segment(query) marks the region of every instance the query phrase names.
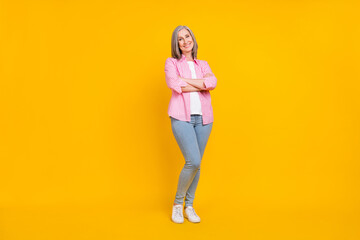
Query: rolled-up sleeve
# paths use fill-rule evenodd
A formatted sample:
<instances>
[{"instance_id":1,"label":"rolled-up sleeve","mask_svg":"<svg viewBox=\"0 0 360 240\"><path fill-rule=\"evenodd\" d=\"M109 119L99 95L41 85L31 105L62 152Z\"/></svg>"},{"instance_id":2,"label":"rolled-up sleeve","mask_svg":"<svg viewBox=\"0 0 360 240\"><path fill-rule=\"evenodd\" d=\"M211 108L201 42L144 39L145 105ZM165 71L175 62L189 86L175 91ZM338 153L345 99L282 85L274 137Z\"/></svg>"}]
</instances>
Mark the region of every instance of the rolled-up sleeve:
<instances>
[{"instance_id":1,"label":"rolled-up sleeve","mask_svg":"<svg viewBox=\"0 0 360 240\"><path fill-rule=\"evenodd\" d=\"M180 79L178 74L177 73L176 67L175 64L171 58L167 58L165 64L165 76L166 82L168 87L173 90L180 94L182 93L182 88L181 90L182 85L184 87L188 85L186 82Z\"/></svg>"},{"instance_id":2,"label":"rolled-up sleeve","mask_svg":"<svg viewBox=\"0 0 360 240\"><path fill-rule=\"evenodd\" d=\"M215 88L217 84L217 79L214 74L213 74L211 69L207 61L204 61L203 64L203 72L205 76L208 73L212 74L212 76L202 78L204 79L204 83L206 88L205 90L211 90L215 89Z\"/></svg>"}]
</instances>

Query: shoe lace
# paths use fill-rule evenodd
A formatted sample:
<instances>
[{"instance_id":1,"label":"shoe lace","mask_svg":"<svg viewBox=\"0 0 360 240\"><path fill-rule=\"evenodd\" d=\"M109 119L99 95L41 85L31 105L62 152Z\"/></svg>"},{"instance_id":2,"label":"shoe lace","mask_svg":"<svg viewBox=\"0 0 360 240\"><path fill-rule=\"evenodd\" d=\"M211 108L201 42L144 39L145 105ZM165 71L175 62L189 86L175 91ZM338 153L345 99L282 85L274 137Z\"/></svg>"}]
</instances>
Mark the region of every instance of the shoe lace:
<instances>
[{"instance_id":1,"label":"shoe lace","mask_svg":"<svg viewBox=\"0 0 360 240\"><path fill-rule=\"evenodd\" d=\"M198 216L195 211L194 208L187 208L190 210L190 214L193 216L198 218Z\"/></svg>"},{"instance_id":2,"label":"shoe lace","mask_svg":"<svg viewBox=\"0 0 360 240\"><path fill-rule=\"evenodd\" d=\"M182 217L182 206L178 207L175 207L174 212L175 212L175 216L179 216Z\"/></svg>"}]
</instances>

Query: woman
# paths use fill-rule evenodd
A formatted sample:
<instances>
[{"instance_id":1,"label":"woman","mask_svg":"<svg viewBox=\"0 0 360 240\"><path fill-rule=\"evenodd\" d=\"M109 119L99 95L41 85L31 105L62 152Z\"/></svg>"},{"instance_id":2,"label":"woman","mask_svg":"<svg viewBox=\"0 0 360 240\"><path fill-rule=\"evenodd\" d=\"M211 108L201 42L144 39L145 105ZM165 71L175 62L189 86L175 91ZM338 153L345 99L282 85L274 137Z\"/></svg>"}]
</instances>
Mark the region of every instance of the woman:
<instances>
[{"instance_id":1,"label":"woman","mask_svg":"<svg viewBox=\"0 0 360 240\"><path fill-rule=\"evenodd\" d=\"M173 31L171 49L172 47L172 58L167 58L165 64L165 75L167 86L172 90L172 94L168 109L168 114L170 118L173 133L178 144L185 159L185 164L180 174L175 198L172 211L172 221L176 223L184 223L183 208L183 202L185 196L185 216L191 222L200 222L200 218L196 213L193 207L193 202L200 175L200 164L213 124L213 108L212 110L210 91L216 87L217 80L206 61L197 59L197 53L198 45L192 31L186 26L179 26Z\"/></svg>"}]
</instances>

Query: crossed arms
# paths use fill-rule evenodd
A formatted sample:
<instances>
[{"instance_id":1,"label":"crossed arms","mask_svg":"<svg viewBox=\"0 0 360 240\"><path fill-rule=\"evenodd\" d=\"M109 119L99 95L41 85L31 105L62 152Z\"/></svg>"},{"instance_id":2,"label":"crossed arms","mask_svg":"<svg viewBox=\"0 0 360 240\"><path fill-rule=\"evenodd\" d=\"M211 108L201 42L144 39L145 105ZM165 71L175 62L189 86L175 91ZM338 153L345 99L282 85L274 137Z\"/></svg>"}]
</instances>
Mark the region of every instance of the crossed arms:
<instances>
[{"instance_id":1,"label":"crossed arms","mask_svg":"<svg viewBox=\"0 0 360 240\"><path fill-rule=\"evenodd\" d=\"M178 75L178 72L176 67L175 60L171 58L167 58L165 65L165 76L166 82L169 88L180 94L183 92L201 91L205 91L212 90L216 87L217 83L217 79L211 70L207 62L206 61L202 61L200 66L202 70L205 74L202 79L191 79L183 78Z\"/></svg>"},{"instance_id":2,"label":"crossed arms","mask_svg":"<svg viewBox=\"0 0 360 240\"><path fill-rule=\"evenodd\" d=\"M181 88L183 93L184 92L195 92L205 90L206 87L204 83L204 79L189 79L180 77L181 81L182 80L189 84L188 85L183 87L183 85ZM203 76L206 77L214 76L215 75L211 73L207 73L207 74Z\"/></svg>"}]
</instances>

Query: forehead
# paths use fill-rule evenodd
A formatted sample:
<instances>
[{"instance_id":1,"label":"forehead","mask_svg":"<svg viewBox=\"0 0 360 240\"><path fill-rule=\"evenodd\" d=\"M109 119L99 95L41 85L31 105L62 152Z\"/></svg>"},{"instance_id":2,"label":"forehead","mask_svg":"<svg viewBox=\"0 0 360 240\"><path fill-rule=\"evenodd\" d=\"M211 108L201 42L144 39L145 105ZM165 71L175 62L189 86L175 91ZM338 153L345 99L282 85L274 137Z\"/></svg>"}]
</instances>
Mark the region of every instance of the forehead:
<instances>
[{"instance_id":1,"label":"forehead","mask_svg":"<svg viewBox=\"0 0 360 240\"><path fill-rule=\"evenodd\" d=\"M189 31L187 29L183 29L178 32L178 37L180 37L184 36L188 34L190 35Z\"/></svg>"}]
</instances>

